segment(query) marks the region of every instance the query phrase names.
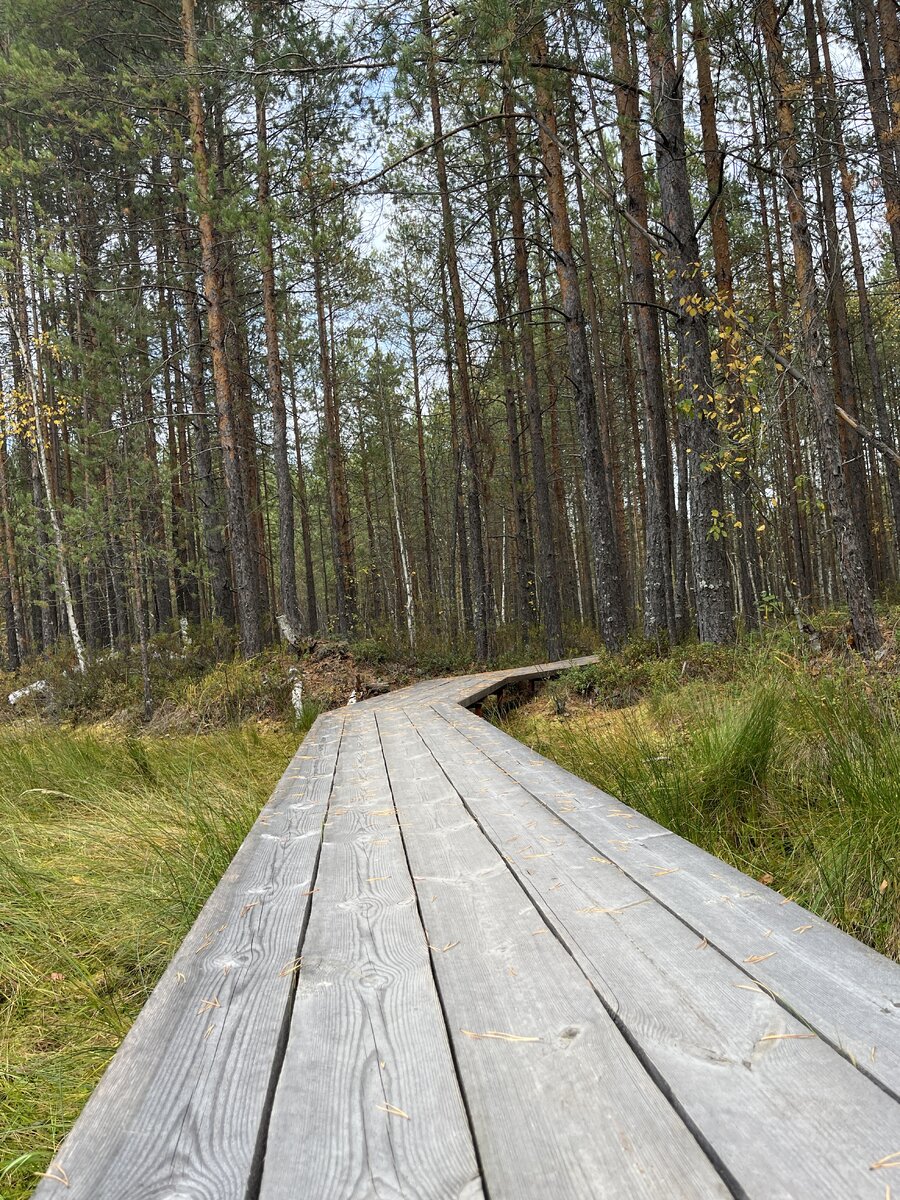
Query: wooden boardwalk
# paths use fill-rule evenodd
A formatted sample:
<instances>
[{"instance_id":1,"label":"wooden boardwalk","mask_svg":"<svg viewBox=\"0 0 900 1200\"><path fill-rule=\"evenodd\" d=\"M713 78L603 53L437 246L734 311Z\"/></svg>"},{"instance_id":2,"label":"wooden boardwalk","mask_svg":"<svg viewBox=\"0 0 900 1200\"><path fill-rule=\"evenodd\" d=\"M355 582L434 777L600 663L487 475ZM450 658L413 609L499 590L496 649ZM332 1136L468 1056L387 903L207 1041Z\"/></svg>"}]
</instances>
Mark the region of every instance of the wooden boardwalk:
<instances>
[{"instance_id":1,"label":"wooden boardwalk","mask_svg":"<svg viewBox=\"0 0 900 1200\"><path fill-rule=\"evenodd\" d=\"M535 754L465 708L504 685L528 683L555 668L540 667L421 684L320 717L122 1046L35 1194L70 1200L393 1200L740 1197L764 1200L900 1196L900 968L779 895Z\"/></svg>"}]
</instances>

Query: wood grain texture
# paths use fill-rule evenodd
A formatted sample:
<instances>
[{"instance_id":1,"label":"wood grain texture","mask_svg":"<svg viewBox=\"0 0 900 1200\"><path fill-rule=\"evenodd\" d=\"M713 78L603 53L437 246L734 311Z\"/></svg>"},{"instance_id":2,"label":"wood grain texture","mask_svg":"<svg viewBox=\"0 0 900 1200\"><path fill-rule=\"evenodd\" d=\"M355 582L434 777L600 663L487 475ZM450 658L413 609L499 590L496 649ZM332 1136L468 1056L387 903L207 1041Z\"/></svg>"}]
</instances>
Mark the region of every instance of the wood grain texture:
<instances>
[{"instance_id":1,"label":"wood grain texture","mask_svg":"<svg viewBox=\"0 0 900 1200\"><path fill-rule=\"evenodd\" d=\"M900 1105L748 979L744 971L714 948L699 941L695 932L516 783L440 715L417 706L413 715L417 732L439 761L468 808L558 937L570 950L642 1057L649 1063L705 1145L710 1146L741 1194L756 1200L780 1197L802 1200L811 1196L884 1197L884 1183L870 1166L900 1146Z\"/></svg>"},{"instance_id":2,"label":"wood grain texture","mask_svg":"<svg viewBox=\"0 0 900 1200\"><path fill-rule=\"evenodd\" d=\"M546 677L575 661L418 684L318 720L123 1044L35 1196L87 1200L356 1200L369 1197L516 1200L669 1197L795 1200L885 1196L885 1160L900 1150L900 967L543 758L464 709L500 688Z\"/></svg>"},{"instance_id":3,"label":"wood grain texture","mask_svg":"<svg viewBox=\"0 0 900 1200\"><path fill-rule=\"evenodd\" d=\"M386 711L377 715L388 773L432 954L432 958L489 1195L496 1200L586 1200L590 1197L723 1197L730 1194L693 1137L625 1042L580 970L554 936L461 803L458 796L404 714Z\"/></svg>"},{"instance_id":4,"label":"wood grain texture","mask_svg":"<svg viewBox=\"0 0 900 1200\"><path fill-rule=\"evenodd\" d=\"M49 1169L57 1178L44 1178L35 1195L40 1200L243 1200L254 1173L274 1062L278 1059L294 978L283 969L295 959L308 906L344 717L339 714L318 719L114 1058Z\"/></svg>"},{"instance_id":5,"label":"wood grain texture","mask_svg":"<svg viewBox=\"0 0 900 1200\"><path fill-rule=\"evenodd\" d=\"M595 850L614 861L655 898L775 995L779 1001L896 1097L900 1097L900 967L797 904L667 830L458 707L439 703L435 707L463 731L475 746L591 843Z\"/></svg>"},{"instance_id":6,"label":"wood grain texture","mask_svg":"<svg viewBox=\"0 0 900 1200\"><path fill-rule=\"evenodd\" d=\"M272 1112L260 1200L287 1200L298 1195L298 1180L308 1200L364 1200L383 1197L417 1200L477 1200L482 1188L414 892L401 840L373 714L362 711L347 719L299 976L289 1041Z\"/></svg>"}]
</instances>

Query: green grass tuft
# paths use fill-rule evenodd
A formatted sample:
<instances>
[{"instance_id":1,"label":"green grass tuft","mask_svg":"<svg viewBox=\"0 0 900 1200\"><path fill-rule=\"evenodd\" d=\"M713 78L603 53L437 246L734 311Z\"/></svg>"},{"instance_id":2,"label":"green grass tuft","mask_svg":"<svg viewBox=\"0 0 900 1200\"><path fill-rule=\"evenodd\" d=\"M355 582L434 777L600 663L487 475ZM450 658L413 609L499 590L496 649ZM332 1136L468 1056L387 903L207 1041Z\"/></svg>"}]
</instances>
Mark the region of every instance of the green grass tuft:
<instances>
[{"instance_id":1,"label":"green grass tuft","mask_svg":"<svg viewBox=\"0 0 900 1200\"><path fill-rule=\"evenodd\" d=\"M134 739L115 731L33 728L25 735L0 731L0 1108L0 1196L14 1200L30 1195L56 1144L67 1131L146 998L234 854L297 744L297 732L275 732L250 725L198 736Z\"/></svg>"},{"instance_id":2,"label":"green grass tuft","mask_svg":"<svg viewBox=\"0 0 900 1200\"><path fill-rule=\"evenodd\" d=\"M563 678L549 693L507 717L502 726L515 737L682 836L774 887L892 958L900 958L900 906L897 901L900 840L900 726L897 715L898 679L893 672L880 673L861 664L829 663L815 671L769 647L752 652L745 645L743 655L704 651L701 667L683 654L650 667L644 659L630 675L621 660ZM560 689L568 688L568 702L560 704ZM631 698L627 707L618 702L625 691Z\"/></svg>"}]
</instances>

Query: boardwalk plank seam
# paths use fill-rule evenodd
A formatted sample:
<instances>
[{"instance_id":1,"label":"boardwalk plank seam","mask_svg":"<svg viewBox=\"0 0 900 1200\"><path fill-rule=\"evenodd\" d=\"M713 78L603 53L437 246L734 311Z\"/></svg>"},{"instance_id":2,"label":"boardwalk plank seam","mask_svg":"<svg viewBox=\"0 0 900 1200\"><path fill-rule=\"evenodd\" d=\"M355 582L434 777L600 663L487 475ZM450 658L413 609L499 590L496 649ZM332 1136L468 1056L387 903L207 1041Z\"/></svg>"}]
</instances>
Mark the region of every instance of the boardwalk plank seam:
<instances>
[{"instance_id":1,"label":"boardwalk plank seam","mask_svg":"<svg viewBox=\"0 0 900 1200\"><path fill-rule=\"evenodd\" d=\"M152 995L37 1190L40 1200L293 1200L299 1190L314 1200L581 1200L602 1196L809 1200L812 1195L883 1200L886 1173L900 1147L900 967L524 746L467 710L505 686L522 687L589 659L421 683L318 719Z\"/></svg>"},{"instance_id":2,"label":"boardwalk plank seam","mask_svg":"<svg viewBox=\"0 0 900 1200\"><path fill-rule=\"evenodd\" d=\"M619 832L595 809L553 805L534 782L553 778L565 784L568 797L582 794L624 810L626 806L555 765L548 762L498 730L452 706L441 705L436 709L496 766L634 880L650 896L717 949L788 1011L811 1029L894 1099L900 1098L900 968L830 924L777 893L636 813L644 832L641 838L609 837ZM701 867L705 873L713 865L720 879L742 887L747 898L758 895L771 905L765 919L751 910L711 904L709 899L689 916L676 899L666 897L661 879L695 888L702 884ZM688 858L688 868L657 876L640 857L630 853L629 841L642 851L654 839L665 839L666 849L654 848L657 862L667 853L674 865ZM780 939L806 923L820 932L826 943L821 961L809 957L811 943ZM845 957L851 955L859 977L848 972ZM738 929L729 929L724 916L733 916ZM791 991L792 985L803 987L802 999ZM504 767L503 758L514 760L515 770ZM777 959L770 953L773 946L784 952ZM485 748L486 740L499 749ZM820 1003L812 1004L817 992ZM861 981L869 979L869 990Z\"/></svg>"},{"instance_id":3,"label":"boardwalk plank seam","mask_svg":"<svg viewBox=\"0 0 900 1200\"><path fill-rule=\"evenodd\" d=\"M652 905L631 915L639 924L650 915L655 954L650 970L641 971L647 938L616 935L619 920L627 927L634 900L620 908L603 908L605 934L595 922L585 921L580 935L555 899L565 894L558 882L543 892L529 874L552 873L552 858L561 850L583 852L583 862L566 860L563 869L568 883L581 871L603 886L612 879L610 868L590 861L591 844L573 829L561 827L568 840L530 857L501 840L500 829L534 827L533 813L544 813L543 838L561 822L518 783L513 788L529 801L521 817L505 811L515 804L514 793L498 791L488 777L477 787L469 776L473 770L501 773L488 757L473 762L452 751L434 722L447 727L457 739L465 737L431 707L432 722L418 709L415 732L436 754L445 749L442 769L472 818L477 822L563 946L570 952L633 1049L738 1195L752 1182L757 1188L787 1186L799 1173L822 1194L851 1195L857 1187L873 1185L868 1164L881 1156L881 1131L898 1114L894 1103L855 1072L850 1063L816 1040L791 1046L788 1057L758 1056L765 1041L803 1039L810 1036L765 993L737 990L728 973L743 975L736 964L709 945L692 984L696 997L679 981L680 955L691 961L698 935L623 872L619 874ZM693 1043L671 1024L659 1038L655 1022L645 1021L641 1002L664 1008L677 998L676 1017L691 1009L707 1008L707 1036L716 1031L716 1041ZM740 1143L719 1129L719 1111L729 1092L734 1103L743 1103L746 1134ZM834 1138L855 1120L864 1132L856 1161L829 1157ZM824 1110L807 1100L815 1083L827 1086L845 1107ZM705 995L719 1005L722 1016L697 1002ZM715 1103L709 1104L709 1074L717 1076ZM762 1160L756 1147L766 1143L771 1157ZM711 1071L701 1050L717 1055ZM619 956L631 949L628 971ZM741 1037L749 1017L750 1039ZM708 992L710 977L717 990Z\"/></svg>"}]
</instances>

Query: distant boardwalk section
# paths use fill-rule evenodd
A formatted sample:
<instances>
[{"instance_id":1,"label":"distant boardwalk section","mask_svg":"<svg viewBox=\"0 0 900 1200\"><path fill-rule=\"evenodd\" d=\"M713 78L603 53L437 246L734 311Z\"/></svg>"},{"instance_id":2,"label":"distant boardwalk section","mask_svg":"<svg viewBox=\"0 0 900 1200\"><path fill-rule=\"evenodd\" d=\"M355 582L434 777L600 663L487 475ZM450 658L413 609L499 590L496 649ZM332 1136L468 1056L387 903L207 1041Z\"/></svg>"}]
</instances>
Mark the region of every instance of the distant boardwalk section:
<instances>
[{"instance_id":1,"label":"distant boardwalk section","mask_svg":"<svg viewBox=\"0 0 900 1200\"><path fill-rule=\"evenodd\" d=\"M479 717L473 707L501 688L525 688L571 663L428 682L319 717L36 1190L40 1200L475 1200L631 1200L641 1198L847 1200L900 1194L900 967L796 905L536 754Z\"/></svg>"}]
</instances>

